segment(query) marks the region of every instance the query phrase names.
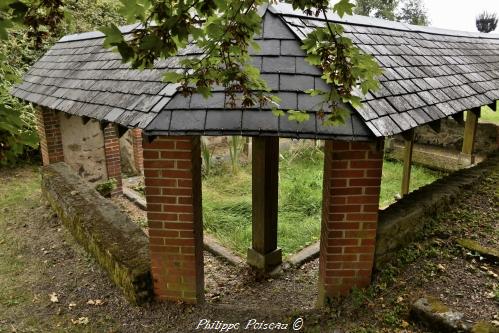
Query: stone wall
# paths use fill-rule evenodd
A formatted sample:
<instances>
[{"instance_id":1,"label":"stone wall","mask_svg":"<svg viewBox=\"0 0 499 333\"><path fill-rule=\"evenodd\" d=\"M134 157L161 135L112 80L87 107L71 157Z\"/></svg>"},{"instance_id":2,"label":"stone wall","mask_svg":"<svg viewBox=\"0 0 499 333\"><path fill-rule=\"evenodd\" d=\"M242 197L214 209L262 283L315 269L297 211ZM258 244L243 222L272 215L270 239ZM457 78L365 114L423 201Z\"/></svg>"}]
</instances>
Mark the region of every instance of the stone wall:
<instances>
[{"instance_id":1,"label":"stone wall","mask_svg":"<svg viewBox=\"0 0 499 333\"><path fill-rule=\"evenodd\" d=\"M437 133L428 126L421 126L416 129L415 140L416 143L439 146L461 151L463 141L464 127L452 118L448 118L441 121L441 129L440 133ZM499 128L496 124L479 122L476 136L475 151L478 153L484 153L486 154L495 151L498 147ZM399 136L398 140L402 140Z\"/></svg>"},{"instance_id":2,"label":"stone wall","mask_svg":"<svg viewBox=\"0 0 499 333\"><path fill-rule=\"evenodd\" d=\"M84 180L76 175L66 163L56 163L42 168L42 192L44 197L50 204L64 224L70 231L78 242L91 254L108 274L113 282L121 288L126 298L133 303L139 304L149 301L152 297L152 282L150 269L151 265L148 248L149 244L148 238L140 228L124 213L110 201L101 196Z\"/></svg>"},{"instance_id":3,"label":"stone wall","mask_svg":"<svg viewBox=\"0 0 499 333\"><path fill-rule=\"evenodd\" d=\"M445 211L454 202L459 199L462 194L463 190L470 189L478 183L491 172L491 170L499 164L499 154L495 153L488 159L474 167L457 171L446 177L440 179L411 193L384 210L380 211L378 223L375 262L375 267L379 269L385 263L390 260L392 256L398 249L415 240L427 221L436 215Z\"/></svg>"},{"instance_id":4,"label":"stone wall","mask_svg":"<svg viewBox=\"0 0 499 333\"><path fill-rule=\"evenodd\" d=\"M97 121L90 121L84 125L80 117L73 117L67 118L63 113L59 113L64 156L65 162L82 177L91 182L103 181L107 179L106 164L104 146L104 137L100 125Z\"/></svg>"},{"instance_id":5,"label":"stone wall","mask_svg":"<svg viewBox=\"0 0 499 333\"><path fill-rule=\"evenodd\" d=\"M128 130L120 139L121 161L122 172L126 174L134 175L138 173L135 166L134 154L133 145L133 141L132 130Z\"/></svg>"}]
</instances>

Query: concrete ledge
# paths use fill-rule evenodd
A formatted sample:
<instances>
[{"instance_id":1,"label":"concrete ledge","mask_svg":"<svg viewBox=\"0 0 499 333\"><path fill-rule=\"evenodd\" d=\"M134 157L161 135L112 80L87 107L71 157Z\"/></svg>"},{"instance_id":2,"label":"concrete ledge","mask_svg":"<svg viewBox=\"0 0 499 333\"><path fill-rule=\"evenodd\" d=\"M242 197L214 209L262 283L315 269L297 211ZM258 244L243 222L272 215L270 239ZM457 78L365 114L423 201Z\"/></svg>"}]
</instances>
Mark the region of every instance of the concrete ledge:
<instances>
[{"instance_id":1,"label":"concrete ledge","mask_svg":"<svg viewBox=\"0 0 499 333\"><path fill-rule=\"evenodd\" d=\"M291 256L287 261L291 266L298 267L302 265L319 257L320 251L320 241L317 242L306 247Z\"/></svg>"},{"instance_id":2,"label":"concrete ledge","mask_svg":"<svg viewBox=\"0 0 499 333\"><path fill-rule=\"evenodd\" d=\"M219 244L217 240L211 236L204 233L203 238L204 248L211 253L215 255L224 259L231 264L236 266L243 265L244 261L240 257L236 255L231 251L220 244Z\"/></svg>"},{"instance_id":3,"label":"concrete ledge","mask_svg":"<svg viewBox=\"0 0 499 333\"><path fill-rule=\"evenodd\" d=\"M443 212L462 195L463 190L470 189L477 184L493 170L499 163L499 154L496 153L483 162L473 167L455 172L448 176L438 180L411 193L399 201L393 204L384 210L380 211L377 233L377 237L375 259L375 264L376 268L380 268L384 263L390 260L394 252L415 239L428 219L438 214Z\"/></svg>"},{"instance_id":4,"label":"concrete ledge","mask_svg":"<svg viewBox=\"0 0 499 333\"><path fill-rule=\"evenodd\" d=\"M150 271L151 267L148 246L148 238L139 227L135 224L110 201L102 197L85 181L75 174L69 166L63 163L58 163L42 168L42 192L44 197L58 214L64 224L70 231L78 242L89 252L108 273L113 282L121 288L126 298L132 303L139 304L149 301L152 297L152 281Z\"/></svg>"}]
</instances>

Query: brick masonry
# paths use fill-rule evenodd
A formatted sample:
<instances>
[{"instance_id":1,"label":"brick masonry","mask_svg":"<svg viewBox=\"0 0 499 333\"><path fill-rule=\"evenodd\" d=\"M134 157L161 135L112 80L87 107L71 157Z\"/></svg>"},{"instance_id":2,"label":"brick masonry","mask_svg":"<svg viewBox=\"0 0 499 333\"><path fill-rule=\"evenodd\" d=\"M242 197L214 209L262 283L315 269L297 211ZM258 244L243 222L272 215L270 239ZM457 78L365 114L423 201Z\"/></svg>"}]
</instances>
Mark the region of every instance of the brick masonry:
<instances>
[{"instance_id":1,"label":"brick masonry","mask_svg":"<svg viewBox=\"0 0 499 333\"><path fill-rule=\"evenodd\" d=\"M201 303L204 299L203 242L202 214L201 205L201 166L200 137L174 137L160 136L150 143L145 139L143 143L144 169L146 191L147 209L150 243L150 250L155 296L160 299L175 301L183 301L189 303Z\"/></svg>"},{"instance_id":2,"label":"brick masonry","mask_svg":"<svg viewBox=\"0 0 499 333\"><path fill-rule=\"evenodd\" d=\"M378 215L380 190L383 160L383 142L349 142L328 140L325 144L324 181L323 188L323 210L321 232L319 281L319 303L324 304L328 298L347 294L354 287L364 287L369 285L373 266Z\"/></svg>"},{"instance_id":3,"label":"brick masonry","mask_svg":"<svg viewBox=\"0 0 499 333\"><path fill-rule=\"evenodd\" d=\"M143 158L142 137L142 130L138 128L131 129L132 133L132 140L133 152L135 168L136 172L140 174L141 173L143 172Z\"/></svg>"},{"instance_id":4,"label":"brick masonry","mask_svg":"<svg viewBox=\"0 0 499 333\"><path fill-rule=\"evenodd\" d=\"M107 172L108 179L115 179L117 183L117 186L110 195L117 195L122 193L122 186L121 163L120 145L119 141L118 132L115 124L110 123L105 127L103 131L104 137L104 144L105 156Z\"/></svg>"},{"instance_id":5,"label":"brick masonry","mask_svg":"<svg viewBox=\"0 0 499 333\"><path fill-rule=\"evenodd\" d=\"M64 157L61 132L59 117L55 111L41 107L39 107L36 112L38 133L40 141L40 146L42 157L43 165L47 165L59 162L64 162Z\"/></svg>"}]
</instances>

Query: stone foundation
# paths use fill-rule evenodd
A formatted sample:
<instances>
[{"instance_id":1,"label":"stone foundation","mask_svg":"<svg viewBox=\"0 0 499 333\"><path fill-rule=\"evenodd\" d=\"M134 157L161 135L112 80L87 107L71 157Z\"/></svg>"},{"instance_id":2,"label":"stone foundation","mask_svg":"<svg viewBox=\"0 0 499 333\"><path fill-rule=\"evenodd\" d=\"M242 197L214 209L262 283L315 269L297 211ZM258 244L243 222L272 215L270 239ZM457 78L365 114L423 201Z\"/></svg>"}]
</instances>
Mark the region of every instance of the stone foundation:
<instances>
[{"instance_id":1,"label":"stone foundation","mask_svg":"<svg viewBox=\"0 0 499 333\"><path fill-rule=\"evenodd\" d=\"M103 269L107 271L112 281L121 288L126 298L132 303L139 304L149 301L152 297L151 265L148 248L148 238L139 227L135 224L110 201L102 197L84 180L76 175L70 167L62 162L43 167L42 174L42 192L45 199L49 202L64 224L70 231L78 242L96 259Z\"/></svg>"}]
</instances>

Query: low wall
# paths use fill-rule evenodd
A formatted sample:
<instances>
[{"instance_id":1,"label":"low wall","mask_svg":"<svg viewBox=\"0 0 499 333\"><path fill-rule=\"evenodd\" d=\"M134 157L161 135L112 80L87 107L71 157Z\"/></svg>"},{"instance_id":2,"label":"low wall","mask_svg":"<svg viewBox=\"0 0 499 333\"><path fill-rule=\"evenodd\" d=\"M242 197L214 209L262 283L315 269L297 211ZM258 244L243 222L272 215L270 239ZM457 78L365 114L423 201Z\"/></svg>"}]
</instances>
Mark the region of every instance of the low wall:
<instances>
[{"instance_id":1,"label":"low wall","mask_svg":"<svg viewBox=\"0 0 499 333\"><path fill-rule=\"evenodd\" d=\"M148 248L148 238L139 227L135 224L110 201L99 195L86 181L81 178L65 163L58 163L42 168L42 192L45 199L49 202L60 218L76 239L98 262L108 273L114 283L123 290L125 296L131 303L140 304L152 299L152 281L150 271L151 266Z\"/></svg>"},{"instance_id":2,"label":"low wall","mask_svg":"<svg viewBox=\"0 0 499 333\"><path fill-rule=\"evenodd\" d=\"M417 128L415 132L415 142L417 143L444 147L460 151L462 147L464 130L464 125L459 124L458 122L451 118L441 120L441 130L438 134L428 126L422 126ZM487 154L494 151L498 148L499 126L492 123L479 122L475 140L475 152Z\"/></svg>"},{"instance_id":3,"label":"low wall","mask_svg":"<svg viewBox=\"0 0 499 333\"><path fill-rule=\"evenodd\" d=\"M380 211L377 233L375 260L375 268L380 268L383 264L390 260L396 251L417 238L426 221L434 216L447 210L450 205L461 197L463 190L472 188L491 172L491 170L499 164L499 154L495 153L486 160L474 167L458 171L433 183L416 190L390 206L387 209Z\"/></svg>"}]
</instances>

